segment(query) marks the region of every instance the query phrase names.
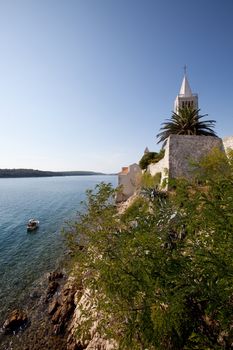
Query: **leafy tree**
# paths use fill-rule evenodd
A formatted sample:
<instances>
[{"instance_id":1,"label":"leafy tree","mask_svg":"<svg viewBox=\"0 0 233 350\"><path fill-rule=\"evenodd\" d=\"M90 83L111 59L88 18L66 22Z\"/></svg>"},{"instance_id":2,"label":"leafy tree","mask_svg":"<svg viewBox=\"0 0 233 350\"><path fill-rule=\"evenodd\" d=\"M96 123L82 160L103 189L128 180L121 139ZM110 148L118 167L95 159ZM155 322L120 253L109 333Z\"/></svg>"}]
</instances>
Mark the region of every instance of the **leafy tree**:
<instances>
[{"instance_id":1,"label":"leafy tree","mask_svg":"<svg viewBox=\"0 0 233 350\"><path fill-rule=\"evenodd\" d=\"M159 139L158 143L163 142L163 145L165 145L166 141L170 135L174 134L181 135L196 135L213 136L217 136L213 129L215 122L214 120L200 120L208 115L207 114L203 115L199 115L200 109L194 109L190 107L185 107L179 109L178 113L173 112L171 118L162 123L161 132L157 136Z\"/></svg>"},{"instance_id":2,"label":"leafy tree","mask_svg":"<svg viewBox=\"0 0 233 350\"><path fill-rule=\"evenodd\" d=\"M160 150L160 152L159 153L155 152L149 152L145 153L139 162L139 167L140 165L141 169L146 169L150 163L156 163L164 157L164 150Z\"/></svg>"},{"instance_id":3,"label":"leafy tree","mask_svg":"<svg viewBox=\"0 0 233 350\"><path fill-rule=\"evenodd\" d=\"M196 180L200 176L202 187L197 180L192 183L185 180L176 181L176 191L165 196L157 192L153 199L140 197L120 216L114 203L115 190L108 184L99 184L95 191L88 191L87 196L86 211L79 214L77 221L69 228L68 240L73 250L75 260L78 264L78 273L83 279L83 284L90 294L90 308L97 307L96 319L101 318L99 329L100 334L117 340L119 349L231 349L233 340L233 253L233 156L228 162L225 157L219 158L215 153L203 160L199 166L200 170L196 175ZM213 177L212 170L223 172ZM85 247L80 250L80 245Z\"/></svg>"}]
</instances>

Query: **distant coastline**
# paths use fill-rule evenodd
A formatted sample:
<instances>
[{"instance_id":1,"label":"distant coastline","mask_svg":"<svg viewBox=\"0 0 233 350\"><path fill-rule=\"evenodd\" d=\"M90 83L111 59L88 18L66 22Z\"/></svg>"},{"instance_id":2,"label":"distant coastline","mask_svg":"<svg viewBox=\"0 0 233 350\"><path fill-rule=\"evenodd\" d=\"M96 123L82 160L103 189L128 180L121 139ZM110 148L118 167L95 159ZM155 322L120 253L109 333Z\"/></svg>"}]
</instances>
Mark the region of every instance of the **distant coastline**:
<instances>
[{"instance_id":1,"label":"distant coastline","mask_svg":"<svg viewBox=\"0 0 233 350\"><path fill-rule=\"evenodd\" d=\"M45 171L30 169L0 169L0 178L12 178L33 177L44 177L65 176L81 176L100 175L115 175L113 174L107 174L99 172L87 171Z\"/></svg>"}]
</instances>

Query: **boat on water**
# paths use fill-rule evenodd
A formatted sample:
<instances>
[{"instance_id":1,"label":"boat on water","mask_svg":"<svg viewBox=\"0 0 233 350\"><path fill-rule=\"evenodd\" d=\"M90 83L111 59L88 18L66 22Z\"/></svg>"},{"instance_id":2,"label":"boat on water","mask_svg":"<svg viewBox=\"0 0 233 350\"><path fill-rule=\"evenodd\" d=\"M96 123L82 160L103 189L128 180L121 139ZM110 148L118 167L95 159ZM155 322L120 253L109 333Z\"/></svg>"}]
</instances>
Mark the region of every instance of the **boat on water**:
<instances>
[{"instance_id":1,"label":"boat on water","mask_svg":"<svg viewBox=\"0 0 233 350\"><path fill-rule=\"evenodd\" d=\"M36 230L39 226L39 220L34 219L30 219L27 224L27 230L30 231Z\"/></svg>"}]
</instances>

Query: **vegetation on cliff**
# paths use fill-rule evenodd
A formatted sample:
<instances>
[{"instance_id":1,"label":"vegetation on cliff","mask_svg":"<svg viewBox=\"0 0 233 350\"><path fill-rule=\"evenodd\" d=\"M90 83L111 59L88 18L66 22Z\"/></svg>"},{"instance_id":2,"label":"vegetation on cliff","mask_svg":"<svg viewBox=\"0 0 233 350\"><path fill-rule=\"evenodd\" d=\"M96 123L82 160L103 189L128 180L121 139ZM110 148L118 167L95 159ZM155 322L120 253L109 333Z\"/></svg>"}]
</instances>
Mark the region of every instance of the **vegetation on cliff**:
<instances>
[{"instance_id":1,"label":"vegetation on cliff","mask_svg":"<svg viewBox=\"0 0 233 350\"><path fill-rule=\"evenodd\" d=\"M185 180L180 180L173 183L174 190L166 195L155 190L152 196L141 195L120 217L114 202L115 190L108 184L99 184L95 191L87 191L86 210L79 214L76 222L70 225L67 235L69 244L78 267L79 278L82 278L84 288L89 291L90 299L89 309L85 309L86 321L76 335L81 339L81 333L87 331L91 321L88 314L97 319L100 334L116 339L120 349L231 349L233 341L233 213L233 155L228 159L218 150L204 159L195 168L196 176L192 183ZM96 313L90 313L94 306Z\"/></svg>"},{"instance_id":2,"label":"vegetation on cliff","mask_svg":"<svg viewBox=\"0 0 233 350\"><path fill-rule=\"evenodd\" d=\"M165 151L162 149L158 152L160 153L154 152L148 152L144 154L139 162L139 165L142 170L147 169L148 165L152 163L156 163L161 160L164 156Z\"/></svg>"}]
</instances>

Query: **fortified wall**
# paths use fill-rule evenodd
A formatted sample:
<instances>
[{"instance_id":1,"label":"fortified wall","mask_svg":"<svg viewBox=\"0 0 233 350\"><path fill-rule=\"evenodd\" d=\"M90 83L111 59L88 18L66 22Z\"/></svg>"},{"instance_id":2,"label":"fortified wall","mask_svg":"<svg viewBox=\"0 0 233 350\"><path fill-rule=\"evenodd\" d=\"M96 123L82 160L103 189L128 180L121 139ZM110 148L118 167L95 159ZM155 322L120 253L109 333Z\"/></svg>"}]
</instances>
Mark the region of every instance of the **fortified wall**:
<instances>
[{"instance_id":1,"label":"fortified wall","mask_svg":"<svg viewBox=\"0 0 233 350\"><path fill-rule=\"evenodd\" d=\"M185 135L171 135L168 139L166 144L164 157L158 162L154 164L153 163L148 166L147 171L153 176L161 172L161 179L160 186L169 179L176 178L186 178L188 179L192 177L193 169L192 163L194 164L209 153L212 149L217 148L227 153L227 149L233 149L233 136L222 139L217 137L209 136ZM135 191L137 189L138 181L142 172L139 166L135 163L128 167L124 167L118 175L118 184L123 186L123 190L117 197L117 202L124 201L132 195Z\"/></svg>"},{"instance_id":2,"label":"fortified wall","mask_svg":"<svg viewBox=\"0 0 233 350\"><path fill-rule=\"evenodd\" d=\"M218 148L222 151L227 153L227 149L233 149L233 136L224 138L223 140L217 137L211 136L183 135L171 135L167 140L165 150L164 158L154 164L150 164L146 170L153 176L160 172L161 176L161 186L165 180L175 178L191 178L193 169L192 163L196 163L197 162L206 155L214 148ZM136 164L132 164L130 167L122 168L122 172L118 176L119 185L122 185L123 189L120 200L125 200L135 192L136 188L136 179L141 172L140 167ZM181 108L189 108L198 110L198 95L193 93L190 87L187 77L185 67L185 72L180 91L175 100L174 106L174 110L178 115ZM146 149L147 153L150 150Z\"/></svg>"},{"instance_id":3,"label":"fortified wall","mask_svg":"<svg viewBox=\"0 0 233 350\"><path fill-rule=\"evenodd\" d=\"M224 151L223 143L221 138L209 136L177 135L172 135L168 138L165 150L165 154L164 158L157 163L149 165L148 170L153 177L157 173L161 173L161 185L165 179L169 178L169 179L182 177L189 178L191 177L192 168L192 164L198 161L207 154L214 148L218 148L223 151ZM232 140L233 143L233 137Z\"/></svg>"}]
</instances>

